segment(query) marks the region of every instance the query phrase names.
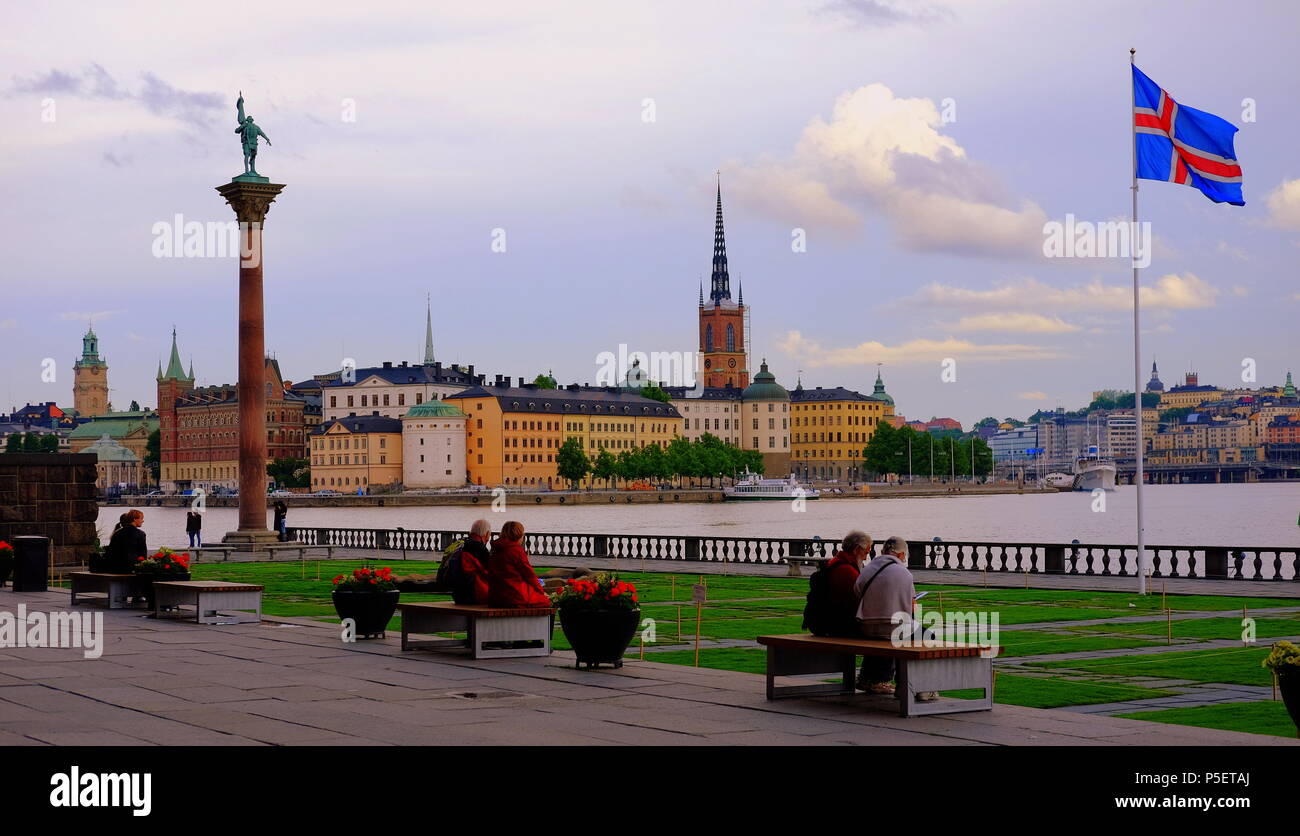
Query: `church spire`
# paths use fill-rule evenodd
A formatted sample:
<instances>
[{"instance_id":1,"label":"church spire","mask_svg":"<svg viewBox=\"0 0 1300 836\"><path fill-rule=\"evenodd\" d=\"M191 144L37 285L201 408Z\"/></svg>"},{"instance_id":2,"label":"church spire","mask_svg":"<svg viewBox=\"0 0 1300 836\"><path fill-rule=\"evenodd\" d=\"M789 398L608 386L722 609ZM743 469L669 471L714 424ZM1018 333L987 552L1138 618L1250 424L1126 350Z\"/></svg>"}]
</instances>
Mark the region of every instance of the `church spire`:
<instances>
[{"instance_id":1,"label":"church spire","mask_svg":"<svg viewBox=\"0 0 1300 836\"><path fill-rule=\"evenodd\" d=\"M434 364L434 358L433 339L431 319L431 297L427 297L426 310L426 334L423 364L427 366Z\"/></svg>"},{"instance_id":2,"label":"church spire","mask_svg":"<svg viewBox=\"0 0 1300 836\"><path fill-rule=\"evenodd\" d=\"M731 299L727 261L719 175L717 195L715 226L715 238L713 256L710 300L716 305Z\"/></svg>"},{"instance_id":3,"label":"church spire","mask_svg":"<svg viewBox=\"0 0 1300 836\"><path fill-rule=\"evenodd\" d=\"M177 345L176 331L173 327L172 338L172 344L168 367L163 379L189 380L186 374L181 361Z\"/></svg>"},{"instance_id":4,"label":"church spire","mask_svg":"<svg viewBox=\"0 0 1300 836\"><path fill-rule=\"evenodd\" d=\"M699 306L703 308L704 302L704 298L702 284L702 280L699 285Z\"/></svg>"}]
</instances>

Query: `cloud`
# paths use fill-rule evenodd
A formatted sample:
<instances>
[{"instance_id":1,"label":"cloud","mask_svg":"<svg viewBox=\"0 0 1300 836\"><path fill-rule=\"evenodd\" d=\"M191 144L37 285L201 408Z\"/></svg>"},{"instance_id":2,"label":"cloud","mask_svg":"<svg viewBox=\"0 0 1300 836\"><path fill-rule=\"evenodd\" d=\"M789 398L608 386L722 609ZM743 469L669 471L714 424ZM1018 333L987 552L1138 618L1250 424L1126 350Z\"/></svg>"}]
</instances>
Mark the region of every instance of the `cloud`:
<instances>
[{"instance_id":1,"label":"cloud","mask_svg":"<svg viewBox=\"0 0 1300 836\"><path fill-rule=\"evenodd\" d=\"M1097 278L1085 284L1062 288L1053 287L1033 278L1002 282L988 290L973 290L935 282L925 286L912 299L927 305L966 308L1071 311L1119 311L1132 309L1132 289L1130 284L1104 284ZM1139 289L1143 309L1161 309L1180 310L1214 307L1220 290L1191 272L1180 274L1167 274Z\"/></svg>"},{"instance_id":2,"label":"cloud","mask_svg":"<svg viewBox=\"0 0 1300 836\"><path fill-rule=\"evenodd\" d=\"M0 330L7 330L15 328L17 324L16 318L7 318L3 320L0 320Z\"/></svg>"},{"instance_id":3,"label":"cloud","mask_svg":"<svg viewBox=\"0 0 1300 836\"><path fill-rule=\"evenodd\" d=\"M949 358L965 361L999 361L1058 358L1064 356L1052 348L1019 344L979 344L951 337L940 340L926 339L913 340L894 346L872 341L845 348L825 348L819 342L806 338L797 329L788 332L777 344L780 349L807 367L868 365L876 363L905 364L939 363Z\"/></svg>"},{"instance_id":4,"label":"cloud","mask_svg":"<svg viewBox=\"0 0 1300 836\"><path fill-rule=\"evenodd\" d=\"M178 119L196 126L206 127L226 104L222 96L214 93L184 91L173 86L147 71L141 73L142 85L138 91L129 91L99 64L92 63L81 71L80 75L56 69L29 79L15 77L8 94L67 95L79 98L99 100L127 100L139 103L153 113Z\"/></svg>"},{"instance_id":5,"label":"cloud","mask_svg":"<svg viewBox=\"0 0 1300 836\"><path fill-rule=\"evenodd\" d=\"M1288 228L1300 229L1300 178L1283 182L1265 196L1265 200L1269 212L1268 223L1274 226Z\"/></svg>"},{"instance_id":6,"label":"cloud","mask_svg":"<svg viewBox=\"0 0 1300 836\"><path fill-rule=\"evenodd\" d=\"M1239 247L1233 246L1224 241L1218 241L1216 248L1216 253L1227 255L1242 261L1248 261L1249 257L1247 253Z\"/></svg>"},{"instance_id":7,"label":"cloud","mask_svg":"<svg viewBox=\"0 0 1300 836\"><path fill-rule=\"evenodd\" d=\"M855 27L866 28L881 28L904 24L930 24L952 18L951 10L943 6L913 3L907 8L880 0L833 0L813 11L820 14L833 16Z\"/></svg>"},{"instance_id":8,"label":"cloud","mask_svg":"<svg viewBox=\"0 0 1300 836\"><path fill-rule=\"evenodd\" d=\"M897 98L888 87L877 82L839 96L828 121L817 115L806 125L793 151L788 156L768 156L749 163L729 166L725 177L739 200L794 226L820 225L844 237L856 236L869 213L886 216L899 245L913 251L1041 258L1044 211L1033 202L1009 198L997 177L970 159L957 141L941 132L943 121L938 108L930 98Z\"/></svg>"},{"instance_id":9,"label":"cloud","mask_svg":"<svg viewBox=\"0 0 1300 836\"><path fill-rule=\"evenodd\" d=\"M964 317L948 327L955 331L1012 331L1024 333L1073 333L1082 330L1081 326L1066 322L1058 317L1051 317L1033 313L1018 312L1014 313L993 313Z\"/></svg>"},{"instance_id":10,"label":"cloud","mask_svg":"<svg viewBox=\"0 0 1300 836\"><path fill-rule=\"evenodd\" d=\"M125 313L125 310L109 310L90 313L73 311L59 313L58 318L65 321L97 321L105 319L117 314Z\"/></svg>"},{"instance_id":11,"label":"cloud","mask_svg":"<svg viewBox=\"0 0 1300 836\"><path fill-rule=\"evenodd\" d=\"M1018 399L1029 400L1048 400L1050 396L1040 391L1035 390L1033 391L1022 392L1017 395Z\"/></svg>"}]
</instances>

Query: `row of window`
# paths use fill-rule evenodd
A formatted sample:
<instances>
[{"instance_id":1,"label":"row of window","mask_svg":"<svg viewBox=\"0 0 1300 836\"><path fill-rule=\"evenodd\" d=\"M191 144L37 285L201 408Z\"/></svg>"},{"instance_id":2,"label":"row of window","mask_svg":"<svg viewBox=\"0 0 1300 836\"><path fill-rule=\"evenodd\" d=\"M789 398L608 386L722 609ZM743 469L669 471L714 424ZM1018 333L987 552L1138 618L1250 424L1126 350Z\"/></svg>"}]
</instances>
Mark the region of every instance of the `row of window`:
<instances>
[{"instance_id":1,"label":"row of window","mask_svg":"<svg viewBox=\"0 0 1300 836\"><path fill-rule=\"evenodd\" d=\"M375 407L382 406L387 407L391 405L389 394L370 396L362 393L359 397L361 407L371 406ZM398 393L396 406L406 406L406 393ZM352 395L346 395L346 407L354 407L356 396ZM330 395L330 408L337 408L339 395ZM422 393L415 393L415 405L423 404L424 398ZM436 401L437 395L435 394L432 399Z\"/></svg>"},{"instance_id":2,"label":"row of window","mask_svg":"<svg viewBox=\"0 0 1300 836\"><path fill-rule=\"evenodd\" d=\"M835 432L823 432L821 433L796 433L792 440L796 444L835 442L864 443L869 440L871 434L852 432L847 433Z\"/></svg>"},{"instance_id":3,"label":"row of window","mask_svg":"<svg viewBox=\"0 0 1300 836\"><path fill-rule=\"evenodd\" d=\"M792 458L815 458L819 459L834 458L840 459L845 458L856 458L860 456L860 451L855 449L849 449L846 456L844 449L826 450L796 450L792 451Z\"/></svg>"},{"instance_id":4,"label":"row of window","mask_svg":"<svg viewBox=\"0 0 1300 836\"><path fill-rule=\"evenodd\" d=\"M843 415L838 416L794 417L794 426L824 426L831 425L840 426L845 424ZM876 426L881 419L876 416L849 416L848 426Z\"/></svg>"},{"instance_id":5,"label":"row of window","mask_svg":"<svg viewBox=\"0 0 1300 836\"><path fill-rule=\"evenodd\" d=\"M330 477L313 478L313 486L318 488L327 487L362 487L368 484L366 476L356 477L355 482L353 477L342 477L338 478Z\"/></svg>"},{"instance_id":6,"label":"row of window","mask_svg":"<svg viewBox=\"0 0 1300 836\"><path fill-rule=\"evenodd\" d=\"M344 455L336 456L328 456L328 466L366 465L368 462L368 458L366 454L353 454L351 457L351 462L347 461L349 457ZM314 466L326 466L326 456L317 456L312 458L312 462ZM379 458L379 464L386 464L386 455L381 454Z\"/></svg>"}]
</instances>

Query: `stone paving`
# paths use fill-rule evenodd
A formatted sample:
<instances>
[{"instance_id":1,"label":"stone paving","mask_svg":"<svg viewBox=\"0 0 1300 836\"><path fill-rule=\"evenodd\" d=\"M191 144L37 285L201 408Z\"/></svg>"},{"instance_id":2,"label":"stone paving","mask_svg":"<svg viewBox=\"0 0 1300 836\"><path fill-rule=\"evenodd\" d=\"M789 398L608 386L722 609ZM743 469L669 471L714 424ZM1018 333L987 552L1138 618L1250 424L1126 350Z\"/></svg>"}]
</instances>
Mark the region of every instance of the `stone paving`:
<instances>
[{"instance_id":1,"label":"stone paving","mask_svg":"<svg viewBox=\"0 0 1300 836\"><path fill-rule=\"evenodd\" d=\"M336 627L298 619L270 619L260 624L202 626L173 620L155 621L134 610L103 611L106 636L102 658L86 659L80 649L0 648L0 745L78 744L85 745L352 745L356 744L765 745L1300 745L1285 738L1148 723L1076 712L998 705L993 711L920 718L899 718L890 699L863 695L766 701L762 676L629 660L623 669L574 670L570 653L544 658L475 661L453 653L401 653L396 638L342 645ZM0 590L0 610L66 611L68 592L20 593Z\"/></svg>"}]
</instances>

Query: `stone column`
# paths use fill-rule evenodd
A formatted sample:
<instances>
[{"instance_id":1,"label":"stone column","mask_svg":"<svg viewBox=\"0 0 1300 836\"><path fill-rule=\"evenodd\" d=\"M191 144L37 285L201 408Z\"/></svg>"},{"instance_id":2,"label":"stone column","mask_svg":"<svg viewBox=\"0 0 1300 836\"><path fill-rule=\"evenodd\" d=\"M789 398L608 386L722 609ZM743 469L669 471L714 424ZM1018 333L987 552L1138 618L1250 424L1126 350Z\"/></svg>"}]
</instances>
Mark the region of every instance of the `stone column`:
<instances>
[{"instance_id":1,"label":"stone column","mask_svg":"<svg viewBox=\"0 0 1300 836\"><path fill-rule=\"evenodd\" d=\"M252 544L273 542L277 535L267 528L266 466L267 460L262 228L270 205L285 186L258 176L244 175L216 188L234 211L240 226L238 342L239 460L239 529L226 534L223 542Z\"/></svg>"}]
</instances>

